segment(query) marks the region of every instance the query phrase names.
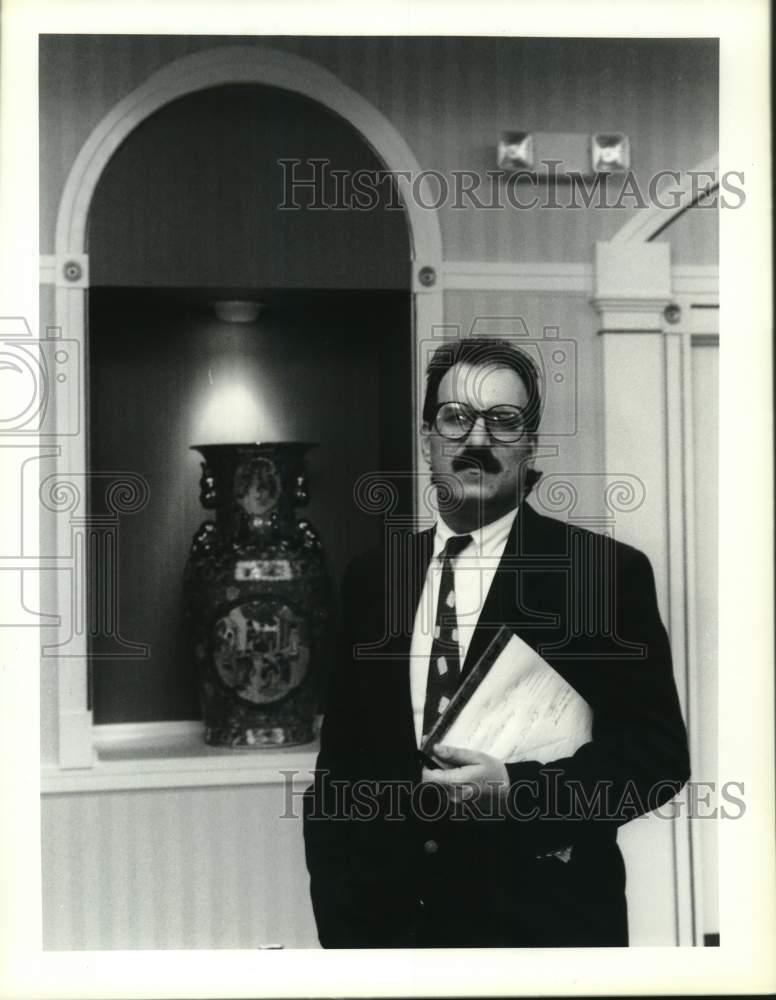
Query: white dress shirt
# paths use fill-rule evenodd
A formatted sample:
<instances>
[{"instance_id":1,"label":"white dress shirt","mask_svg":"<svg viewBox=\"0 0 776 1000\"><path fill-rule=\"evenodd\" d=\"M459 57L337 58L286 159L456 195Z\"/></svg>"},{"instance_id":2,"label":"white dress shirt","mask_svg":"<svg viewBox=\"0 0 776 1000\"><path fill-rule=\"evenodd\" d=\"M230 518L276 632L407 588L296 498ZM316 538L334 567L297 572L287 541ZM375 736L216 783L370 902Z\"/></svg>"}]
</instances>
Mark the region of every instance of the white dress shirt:
<instances>
[{"instance_id":1,"label":"white dress shirt","mask_svg":"<svg viewBox=\"0 0 776 1000\"><path fill-rule=\"evenodd\" d=\"M517 512L517 507L497 520L471 532L472 541L452 562L453 566L460 663L462 667L483 606L502 555ZM440 555L448 539L455 534L441 518L436 524L432 557L415 617L410 652L410 685L416 740L419 746L421 739L429 664L434 632L442 566Z\"/></svg>"}]
</instances>

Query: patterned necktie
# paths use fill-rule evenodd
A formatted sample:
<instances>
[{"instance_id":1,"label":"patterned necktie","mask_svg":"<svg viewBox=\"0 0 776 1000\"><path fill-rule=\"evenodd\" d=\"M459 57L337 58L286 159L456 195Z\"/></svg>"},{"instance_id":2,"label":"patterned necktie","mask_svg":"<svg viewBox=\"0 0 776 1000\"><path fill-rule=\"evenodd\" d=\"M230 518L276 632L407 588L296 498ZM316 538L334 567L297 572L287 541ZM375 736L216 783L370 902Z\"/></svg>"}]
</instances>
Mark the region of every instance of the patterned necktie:
<instances>
[{"instance_id":1,"label":"patterned necktie","mask_svg":"<svg viewBox=\"0 0 776 1000\"><path fill-rule=\"evenodd\" d=\"M460 659L452 561L472 540L471 535L449 537L441 554L442 567L434 633L430 657L424 710L423 729L424 736L429 732L450 701L458 686L460 675Z\"/></svg>"}]
</instances>

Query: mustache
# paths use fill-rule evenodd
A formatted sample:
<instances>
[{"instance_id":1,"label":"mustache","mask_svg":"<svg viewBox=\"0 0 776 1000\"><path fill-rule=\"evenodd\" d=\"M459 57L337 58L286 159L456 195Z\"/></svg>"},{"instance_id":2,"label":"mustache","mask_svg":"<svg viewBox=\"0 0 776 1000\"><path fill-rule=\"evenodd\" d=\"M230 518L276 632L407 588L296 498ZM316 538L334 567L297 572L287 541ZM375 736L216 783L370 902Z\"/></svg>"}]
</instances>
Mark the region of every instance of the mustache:
<instances>
[{"instance_id":1,"label":"mustache","mask_svg":"<svg viewBox=\"0 0 776 1000\"><path fill-rule=\"evenodd\" d=\"M452 468L454 472L474 467L479 468L486 472L495 473L501 471L502 467L501 464L488 448L467 448L461 454L456 456L452 462Z\"/></svg>"}]
</instances>

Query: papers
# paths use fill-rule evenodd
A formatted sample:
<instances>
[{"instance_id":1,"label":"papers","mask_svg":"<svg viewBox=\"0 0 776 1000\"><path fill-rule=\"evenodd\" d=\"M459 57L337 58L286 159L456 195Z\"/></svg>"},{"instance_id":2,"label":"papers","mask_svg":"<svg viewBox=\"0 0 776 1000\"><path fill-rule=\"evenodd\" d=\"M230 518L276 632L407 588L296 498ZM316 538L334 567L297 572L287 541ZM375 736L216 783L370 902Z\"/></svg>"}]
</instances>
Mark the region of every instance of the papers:
<instances>
[{"instance_id":1,"label":"papers","mask_svg":"<svg viewBox=\"0 0 776 1000\"><path fill-rule=\"evenodd\" d=\"M460 687L421 747L429 756L434 745L443 741L452 746L481 751L507 763L532 760L544 763L570 755L592 738L592 711L587 703L550 664L508 628L502 627Z\"/></svg>"}]
</instances>

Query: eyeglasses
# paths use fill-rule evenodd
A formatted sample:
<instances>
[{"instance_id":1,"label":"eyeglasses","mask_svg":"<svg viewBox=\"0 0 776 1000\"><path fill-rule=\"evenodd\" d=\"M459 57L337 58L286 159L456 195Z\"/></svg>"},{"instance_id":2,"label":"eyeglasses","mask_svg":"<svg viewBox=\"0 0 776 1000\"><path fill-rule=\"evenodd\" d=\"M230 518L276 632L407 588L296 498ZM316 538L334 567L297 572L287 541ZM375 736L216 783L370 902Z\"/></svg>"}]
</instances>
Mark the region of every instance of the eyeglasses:
<instances>
[{"instance_id":1,"label":"eyeglasses","mask_svg":"<svg viewBox=\"0 0 776 1000\"><path fill-rule=\"evenodd\" d=\"M434 427L441 436L451 440L461 440L470 434L478 418L483 417L488 432L493 439L502 443L514 443L520 441L527 433L523 410L516 406L507 404L495 406L483 411L475 409L464 403L456 402L443 402L437 407L434 419Z\"/></svg>"}]
</instances>

